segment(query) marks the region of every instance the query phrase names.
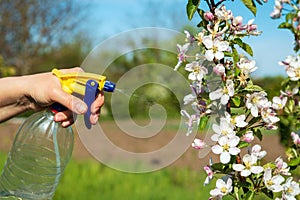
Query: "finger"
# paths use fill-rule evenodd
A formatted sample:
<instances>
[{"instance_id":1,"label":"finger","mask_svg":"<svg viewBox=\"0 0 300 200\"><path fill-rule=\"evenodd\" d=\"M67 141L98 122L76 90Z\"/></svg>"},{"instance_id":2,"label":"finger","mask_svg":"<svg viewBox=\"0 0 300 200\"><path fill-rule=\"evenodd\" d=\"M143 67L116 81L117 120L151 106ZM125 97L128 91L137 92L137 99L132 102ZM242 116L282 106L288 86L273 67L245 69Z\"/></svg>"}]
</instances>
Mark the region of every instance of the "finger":
<instances>
[{"instance_id":1,"label":"finger","mask_svg":"<svg viewBox=\"0 0 300 200\"><path fill-rule=\"evenodd\" d=\"M100 109L104 103L104 96L103 92L100 92L96 97L95 101L92 103L91 108L91 113L98 113L96 112L100 111Z\"/></svg>"},{"instance_id":2,"label":"finger","mask_svg":"<svg viewBox=\"0 0 300 200\"><path fill-rule=\"evenodd\" d=\"M72 111L68 110L65 111L56 113L54 117L54 121L59 122L67 121L68 120L73 119L73 115Z\"/></svg>"},{"instance_id":3,"label":"finger","mask_svg":"<svg viewBox=\"0 0 300 200\"><path fill-rule=\"evenodd\" d=\"M96 113L92 113L90 116L90 123L93 125L95 125L98 121L100 114L100 110Z\"/></svg>"},{"instance_id":4,"label":"finger","mask_svg":"<svg viewBox=\"0 0 300 200\"><path fill-rule=\"evenodd\" d=\"M54 90L51 99L55 102L57 102L61 104L70 110L76 113L77 114L84 114L87 110L87 106L83 101L76 97L72 96L72 95L67 93L62 90Z\"/></svg>"},{"instance_id":5,"label":"finger","mask_svg":"<svg viewBox=\"0 0 300 200\"><path fill-rule=\"evenodd\" d=\"M71 120L64 121L61 123L62 127L66 128L67 127L68 127L74 123L74 120L73 119L69 119Z\"/></svg>"}]
</instances>

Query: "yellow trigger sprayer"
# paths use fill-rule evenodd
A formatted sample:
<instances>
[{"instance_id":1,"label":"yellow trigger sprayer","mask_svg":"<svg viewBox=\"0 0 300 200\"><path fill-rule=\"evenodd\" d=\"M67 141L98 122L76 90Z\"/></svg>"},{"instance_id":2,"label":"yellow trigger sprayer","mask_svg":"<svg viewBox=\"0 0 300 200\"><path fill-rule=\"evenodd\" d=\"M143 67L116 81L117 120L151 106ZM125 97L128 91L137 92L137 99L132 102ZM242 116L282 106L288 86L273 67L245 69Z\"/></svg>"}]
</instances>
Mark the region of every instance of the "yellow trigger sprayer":
<instances>
[{"instance_id":1,"label":"yellow trigger sprayer","mask_svg":"<svg viewBox=\"0 0 300 200\"><path fill-rule=\"evenodd\" d=\"M0 176L0 199L26 199L51 200L53 197L62 174L71 157L74 144L74 134L71 127L62 127L62 124L54 121L54 116L57 111L62 111L67 109L57 103L50 105L50 109L45 109L32 115L25 120L20 127L15 135L14 141L10 151L5 165ZM89 119L91 114L90 106L94 101L97 94L101 91L113 92L115 88L115 84L106 80L105 76L89 73L82 72L76 73L64 73L56 69L51 71L59 79L64 91L71 94L77 94L83 96L83 100L88 105L88 110L84 118L87 129L92 127Z\"/></svg>"},{"instance_id":2,"label":"yellow trigger sprayer","mask_svg":"<svg viewBox=\"0 0 300 200\"><path fill-rule=\"evenodd\" d=\"M59 78L63 90L68 93L71 94L75 93L80 95L83 96L83 101L87 104L88 108L88 109L84 117L87 128L91 127L89 120L89 118L91 114L90 107L93 102L94 101L96 96L100 91L113 92L115 88L115 84L107 80L105 76L100 75L92 73L83 72L73 73L63 73L57 69L53 69L52 72L57 78ZM53 109L60 110L61 105L56 107Z\"/></svg>"}]
</instances>

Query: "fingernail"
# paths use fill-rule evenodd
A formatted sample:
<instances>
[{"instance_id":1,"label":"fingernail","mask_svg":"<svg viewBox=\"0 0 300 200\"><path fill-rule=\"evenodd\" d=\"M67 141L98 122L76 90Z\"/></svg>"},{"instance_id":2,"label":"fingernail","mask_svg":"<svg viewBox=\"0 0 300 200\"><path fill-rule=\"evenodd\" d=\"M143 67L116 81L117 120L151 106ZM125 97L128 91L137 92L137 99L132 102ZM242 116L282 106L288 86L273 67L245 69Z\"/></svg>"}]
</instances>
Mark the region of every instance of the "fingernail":
<instances>
[{"instance_id":1,"label":"fingernail","mask_svg":"<svg viewBox=\"0 0 300 200\"><path fill-rule=\"evenodd\" d=\"M82 114L83 113L85 113L87 109L87 106L83 103L75 103L75 111Z\"/></svg>"}]
</instances>

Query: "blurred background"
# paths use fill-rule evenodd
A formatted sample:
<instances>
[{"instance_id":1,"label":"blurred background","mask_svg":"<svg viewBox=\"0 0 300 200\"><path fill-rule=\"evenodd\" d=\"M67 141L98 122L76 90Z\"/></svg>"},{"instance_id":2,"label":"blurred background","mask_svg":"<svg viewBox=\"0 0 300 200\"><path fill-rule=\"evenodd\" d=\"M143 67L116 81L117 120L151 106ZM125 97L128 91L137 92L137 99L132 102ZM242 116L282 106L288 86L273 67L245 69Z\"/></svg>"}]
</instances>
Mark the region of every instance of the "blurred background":
<instances>
[{"instance_id":1,"label":"blurred background","mask_svg":"<svg viewBox=\"0 0 300 200\"><path fill-rule=\"evenodd\" d=\"M188 21L185 12L186 0L167 0L163 1L155 0L83 0L54 0L50 1L42 0L0 0L0 77L23 75L49 71L54 68L66 68L80 65L91 50L101 42L121 32L135 28L152 27L159 27L172 29L181 32L186 29L194 31L198 20ZM205 176L203 166L207 164L210 156L198 160L197 151L190 149L177 161L170 166L159 171L143 174L131 174L113 170L98 162L90 156L76 136L73 158L67 167L60 183L54 199L117 199L208 199L210 190L214 185L203 187ZM279 23L269 18L269 14L274 6L272 1L259 7L256 22L263 35L247 41L253 48L256 62L259 68L254 75L254 81L267 90L270 98L278 94L280 83L284 76L284 69L276 64L292 52L292 38L287 34L283 34L276 28ZM146 85L135 91L135 95L143 98L132 98L130 104L130 113L133 118L143 121L148 118L148 109L154 102L164 105L169 118L179 119L180 102L174 101L174 94L163 89L159 90L156 85ZM112 81L116 80L133 67L146 63L163 63L171 67L176 66L177 58L175 54L160 52L154 49L143 49L120 57L113 62L105 75L111 77ZM31 113L26 113L13 120L0 124L0 166L3 167L9 149L20 122ZM273 133L266 136L265 141L270 141L265 149L273 150L269 156L273 159L284 152L284 148L279 145L279 137ZM246 16L245 23L254 16L238 2L228 2L228 9L235 10L234 14ZM102 126L111 127L112 118L108 103L104 106L101 120ZM143 148L143 144L129 139L124 145ZM176 124L167 126L164 130L166 135L176 131ZM134 37L128 39L128 45L135 45ZM117 135L121 130L112 130L112 134ZM121 136L115 140L125 139ZM275 153L274 146L278 146ZM105 52L109 54L115 52Z\"/></svg>"}]
</instances>

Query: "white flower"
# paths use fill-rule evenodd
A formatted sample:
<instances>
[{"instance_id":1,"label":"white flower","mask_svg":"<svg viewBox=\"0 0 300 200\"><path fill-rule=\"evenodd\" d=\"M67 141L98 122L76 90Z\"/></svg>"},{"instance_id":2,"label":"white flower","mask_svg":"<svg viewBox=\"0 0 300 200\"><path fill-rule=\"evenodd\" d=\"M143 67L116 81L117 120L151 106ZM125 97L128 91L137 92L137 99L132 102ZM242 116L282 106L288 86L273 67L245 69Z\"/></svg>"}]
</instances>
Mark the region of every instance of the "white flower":
<instances>
[{"instance_id":1,"label":"white flower","mask_svg":"<svg viewBox=\"0 0 300 200\"><path fill-rule=\"evenodd\" d=\"M291 90L293 91L288 91L290 90L283 92L284 91L280 91L282 95L284 95L290 97L291 97L299 92L299 88L297 87L296 87Z\"/></svg>"},{"instance_id":2,"label":"white flower","mask_svg":"<svg viewBox=\"0 0 300 200\"><path fill-rule=\"evenodd\" d=\"M223 52L228 50L229 44L227 41L223 41L218 38L216 38L213 40L211 36L204 36L203 39L203 43L207 49L205 53L205 56L208 61L213 61L214 58L218 59L216 60L220 60L225 57Z\"/></svg>"},{"instance_id":3,"label":"white flower","mask_svg":"<svg viewBox=\"0 0 300 200\"><path fill-rule=\"evenodd\" d=\"M231 123L235 128L235 126L238 127L244 127L247 125L249 124L246 122L245 123L246 116L244 115L238 115L233 117L227 112L225 112L225 116L229 123Z\"/></svg>"},{"instance_id":4,"label":"white flower","mask_svg":"<svg viewBox=\"0 0 300 200\"><path fill-rule=\"evenodd\" d=\"M298 183L292 180L292 177L289 177L286 181L284 185L283 186L283 193L282 195L283 199L290 200L296 200L295 196L296 196L300 194L300 190L299 185Z\"/></svg>"},{"instance_id":5,"label":"white flower","mask_svg":"<svg viewBox=\"0 0 300 200\"><path fill-rule=\"evenodd\" d=\"M287 97L279 98L281 97L273 97L272 102L273 102L272 104L272 108L277 109L275 110L279 110L283 109L286 104L287 100Z\"/></svg>"},{"instance_id":6,"label":"white flower","mask_svg":"<svg viewBox=\"0 0 300 200\"><path fill-rule=\"evenodd\" d=\"M284 65L285 66L287 75L289 76L291 81L298 81L300 78L300 57L298 56L292 57L294 56L288 56L285 61L279 63L280 65Z\"/></svg>"},{"instance_id":7,"label":"white flower","mask_svg":"<svg viewBox=\"0 0 300 200\"><path fill-rule=\"evenodd\" d=\"M268 99L264 96L268 95L266 93L262 91L263 92L255 92L252 94L251 95L249 94L245 95L247 96L246 105L247 108L250 109L251 113L253 117L258 117L258 114L259 108L265 107L265 103L266 104L268 103Z\"/></svg>"},{"instance_id":8,"label":"white flower","mask_svg":"<svg viewBox=\"0 0 300 200\"><path fill-rule=\"evenodd\" d=\"M195 61L193 61L193 62L186 65L185 70L191 72L188 77L188 79L195 81L195 80L202 81L202 80L208 72L208 71L205 67L201 66L199 62Z\"/></svg>"},{"instance_id":9,"label":"white flower","mask_svg":"<svg viewBox=\"0 0 300 200\"><path fill-rule=\"evenodd\" d=\"M261 110L261 114L263 121L269 124L273 124L281 120L276 116L276 113L273 109L269 108L262 108Z\"/></svg>"},{"instance_id":10,"label":"white flower","mask_svg":"<svg viewBox=\"0 0 300 200\"><path fill-rule=\"evenodd\" d=\"M214 124L212 126L213 131L216 133L211 136L211 140L216 141L222 136L226 136L230 138L231 137L235 136L235 131L234 133L233 127L227 120L226 118L220 118L220 125Z\"/></svg>"},{"instance_id":11,"label":"white flower","mask_svg":"<svg viewBox=\"0 0 300 200\"><path fill-rule=\"evenodd\" d=\"M234 84L232 80L227 80L226 82L226 86L222 88L217 89L216 91L210 92L209 97L212 101L213 100L221 99L221 104L226 105L231 97L234 95Z\"/></svg>"},{"instance_id":12,"label":"white flower","mask_svg":"<svg viewBox=\"0 0 300 200\"><path fill-rule=\"evenodd\" d=\"M200 121L200 115L196 113L197 114L193 114L191 115L184 110L180 110L182 111L180 112L182 116L186 117L188 120L186 124L188 129L186 135L190 135L192 133L194 126L198 126Z\"/></svg>"},{"instance_id":13,"label":"white flower","mask_svg":"<svg viewBox=\"0 0 300 200\"><path fill-rule=\"evenodd\" d=\"M220 8L215 10L215 13L218 18L218 19L226 21L233 19L233 15L231 11L232 10L226 10L226 8L224 5Z\"/></svg>"},{"instance_id":14,"label":"white flower","mask_svg":"<svg viewBox=\"0 0 300 200\"><path fill-rule=\"evenodd\" d=\"M280 157L279 157L275 160L276 168L274 173L276 173L288 176L292 174L289 172L289 168L287 163L283 161L284 160Z\"/></svg>"},{"instance_id":15,"label":"white flower","mask_svg":"<svg viewBox=\"0 0 300 200\"><path fill-rule=\"evenodd\" d=\"M192 147L196 149L203 149L206 145L204 141L200 139L196 138L195 137L193 144L192 142Z\"/></svg>"},{"instance_id":16,"label":"white flower","mask_svg":"<svg viewBox=\"0 0 300 200\"><path fill-rule=\"evenodd\" d=\"M263 172L264 168L256 165L257 163L257 157L253 155L246 154L243 158L243 164L233 164L233 166L232 166L235 171L237 171L241 172L241 176L246 177L250 175L251 173L255 174L259 174L259 173Z\"/></svg>"},{"instance_id":17,"label":"white flower","mask_svg":"<svg viewBox=\"0 0 300 200\"><path fill-rule=\"evenodd\" d=\"M179 53L178 54L178 62L176 66L174 68L175 71L181 66L184 61L185 63L186 57L186 52L188 51L190 44L191 43L185 43L185 44L181 46L182 45L177 44L177 49Z\"/></svg>"},{"instance_id":18,"label":"white flower","mask_svg":"<svg viewBox=\"0 0 300 200\"><path fill-rule=\"evenodd\" d=\"M205 166L204 169L207 175L206 179L205 180L204 185L208 185L209 183L212 179L214 174L210 166Z\"/></svg>"},{"instance_id":19,"label":"white flower","mask_svg":"<svg viewBox=\"0 0 300 200\"><path fill-rule=\"evenodd\" d=\"M191 103L195 101L196 99L196 95L193 93L186 95L183 100L184 101L184 105L190 104Z\"/></svg>"},{"instance_id":20,"label":"white flower","mask_svg":"<svg viewBox=\"0 0 300 200\"><path fill-rule=\"evenodd\" d=\"M225 72L225 68L223 64L217 64L214 68L213 66L213 70L217 75L221 76L225 76L226 75Z\"/></svg>"},{"instance_id":21,"label":"white flower","mask_svg":"<svg viewBox=\"0 0 300 200\"><path fill-rule=\"evenodd\" d=\"M239 62L238 61L237 65L241 70L241 72L247 75L248 75L256 70L258 68L254 65L256 65L256 62L254 60L250 60L243 58L241 58Z\"/></svg>"},{"instance_id":22,"label":"white flower","mask_svg":"<svg viewBox=\"0 0 300 200\"><path fill-rule=\"evenodd\" d=\"M280 184L284 182L284 179L281 175L277 175L272 177L272 170L269 168L265 170L264 177L264 183L266 187L270 190L274 192L279 192L283 190L283 186Z\"/></svg>"},{"instance_id":23,"label":"white flower","mask_svg":"<svg viewBox=\"0 0 300 200\"><path fill-rule=\"evenodd\" d=\"M212 148L212 152L216 154L220 154L220 159L221 163L225 164L229 163L232 154L233 155L238 155L236 154L240 153L240 149L236 147L238 144L240 140L240 138L236 136L229 138L227 136L223 136L219 138L218 143L218 144L213 146Z\"/></svg>"},{"instance_id":24,"label":"white flower","mask_svg":"<svg viewBox=\"0 0 300 200\"><path fill-rule=\"evenodd\" d=\"M212 197L222 197L228 194L232 191L233 187L232 186L232 181L229 177L227 180L227 182L225 182L221 179L218 179L216 182L216 188L210 191L210 195L212 195Z\"/></svg>"},{"instance_id":25,"label":"white flower","mask_svg":"<svg viewBox=\"0 0 300 200\"><path fill-rule=\"evenodd\" d=\"M266 157L267 152L265 151L261 151L261 146L258 144L257 144L253 146L251 150L251 155L252 155L256 156L258 160L262 159L265 155Z\"/></svg>"}]
</instances>

